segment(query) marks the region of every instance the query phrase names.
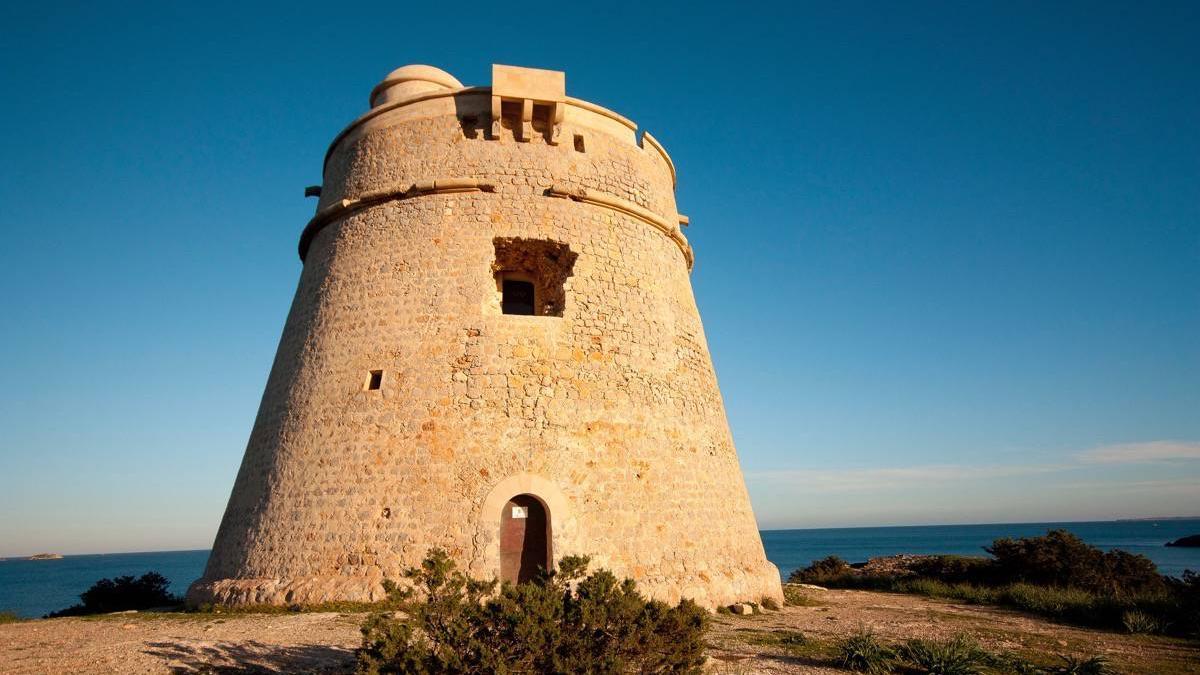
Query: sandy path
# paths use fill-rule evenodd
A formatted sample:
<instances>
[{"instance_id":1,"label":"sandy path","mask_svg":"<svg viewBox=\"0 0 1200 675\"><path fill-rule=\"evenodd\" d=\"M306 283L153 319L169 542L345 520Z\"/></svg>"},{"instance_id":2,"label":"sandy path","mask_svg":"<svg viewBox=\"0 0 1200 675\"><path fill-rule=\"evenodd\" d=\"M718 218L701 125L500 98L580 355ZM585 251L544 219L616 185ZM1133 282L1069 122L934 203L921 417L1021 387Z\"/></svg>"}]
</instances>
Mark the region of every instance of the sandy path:
<instances>
[{"instance_id":1,"label":"sandy path","mask_svg":"<svg viewBox=\"0 0 1200 675\"><path fill-rule=\"evenodd\" d=\"M352 673L362 615L316 613L267 615L114 615L90 619L69 618L0 625L0 673ZM817 606L797 607L747 617L718 616L709 638L713 671L720 673L839 673L817 649L796 651L770 644L770 637L787 632L802 632L811 645L827 644L866 625L888 642L916 637L946 637L967 632L988 649L1048 657L1058 653L1085 655L1103 653L1124 673L1200 673L1200 643L1146 636L1134 636L1062 626L1009 611L949 603L911 596L858 591L810 592Z\"/></svg>"}]
</instances>

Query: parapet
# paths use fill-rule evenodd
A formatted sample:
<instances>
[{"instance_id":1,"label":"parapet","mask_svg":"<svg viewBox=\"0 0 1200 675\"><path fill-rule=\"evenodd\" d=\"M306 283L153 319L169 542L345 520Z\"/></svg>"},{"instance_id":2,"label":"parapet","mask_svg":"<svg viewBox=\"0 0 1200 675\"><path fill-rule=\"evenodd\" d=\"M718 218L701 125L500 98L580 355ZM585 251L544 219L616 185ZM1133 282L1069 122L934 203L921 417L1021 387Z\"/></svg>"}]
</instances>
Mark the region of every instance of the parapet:
<instances>
[{"instance_id":1,"label":"parapet","mask_svg":"<svg viewBox=\"0 0 1200 675\"><path fill-rule=\"evenodd\" d=\"M501 120L507 116L514 122L513 129L517 141L528 141L533 135L535 127L544 123L550 130L547 142L557 144L563 123L585 127L605 134L660 157L670 172L673 188L676 180L675 166L663 146L646 131L639 136L636 122L613 111L588 101L566 95L565 72L495 64L492 68L492 82L490 87L467 87L449 73L430 65L407 65L392 71L373 90L370 96L371 109L352 122L335 137L326 154L326 162L339 143L355 132L370 127L383 116L396 112L410 113L420 117L421 104L446 98L463 99L479 97L483 105L483 115L490 114L490 138L497 138L500 132ZM428 114L436 114L441 109L434 106Z\"/></svg>"}]
</instances>

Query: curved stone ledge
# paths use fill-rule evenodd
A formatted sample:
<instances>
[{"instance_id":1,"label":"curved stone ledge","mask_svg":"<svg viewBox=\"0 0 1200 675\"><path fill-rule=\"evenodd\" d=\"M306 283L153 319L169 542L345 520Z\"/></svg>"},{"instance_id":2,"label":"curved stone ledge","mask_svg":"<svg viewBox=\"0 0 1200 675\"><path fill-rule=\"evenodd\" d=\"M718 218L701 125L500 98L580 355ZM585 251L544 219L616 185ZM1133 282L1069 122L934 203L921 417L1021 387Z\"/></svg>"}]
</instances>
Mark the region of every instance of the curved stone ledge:
<instances>
[{"instance_id":1,"label":"curved stone ledge","mask_svg":"<svg viewBox=\"0 0 1200 675\"><path fill-rule=\"evenodd\" d=\"M466 178L456 178L427 181L420 181L404 187L392 187L369 191L353 199L343 199L318 211L305 227L301 235L299 245L299 256L303 263L313 239L319 231L331 222L354 212L383 202L436 194L480 191L487 192L494 192L496 188L495 184L488 181Z\"/></svg>"},{"instance_id":2,"label":"curved stone ledge","mask_svg":"<svg viewBox=\"0 0 1200 675\"><path fill-rule=\"evenodd\" d=\"M456 178L417 182L405 187L395 187L372 190L352 199L343 199L322 209L311 219L302 232L299 244L299 255L302 262L306 259L309 248L317 233L327 225L356 211L386 202L436 194L467 192L497 192L496 184L487 180L467 178ZM681 249L689 272L694 266L694 254L689 244L677 225L639 205L617 197L576 187L555 184L546 190L546 196L562 198L612 209L646 222L666 235ZM687 220L685 216L677 215L676 222L681 223Z\"/></svg>"},{"instance_id":3,"label":"curved stone ledge","mask_svg":"<svg viewBox=\"0 0 1200 675\"><path fill-rule=\"evenodd\" d=\"M566 198L576 201L612 209L643 220L662 232L674 241L683 254L688 270L692 270L694 263L694 254L689 244L677 226L657 214L629 201L609 195L590 191L583 188L575 188L559 184L555 184L545 191L548 196ZM683 222L682 217L677 215L677 222Z\"/></svg>"}]
</instances>

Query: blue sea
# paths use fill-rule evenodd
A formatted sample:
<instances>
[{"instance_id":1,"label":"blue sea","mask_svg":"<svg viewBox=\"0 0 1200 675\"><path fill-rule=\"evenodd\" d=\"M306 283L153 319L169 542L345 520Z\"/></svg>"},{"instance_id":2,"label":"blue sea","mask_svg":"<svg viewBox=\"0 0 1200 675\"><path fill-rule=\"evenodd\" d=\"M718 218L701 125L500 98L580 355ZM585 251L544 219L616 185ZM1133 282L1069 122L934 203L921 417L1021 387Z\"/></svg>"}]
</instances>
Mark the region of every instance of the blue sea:
<instances>
[{"instance_id":1,"label":"blue sea","mask_svg":"<svg viewBox=\"0 0 1200 675\"><path fill-rule=\"evenodd\" d=\"M793 570L825 556L836 555L854 563L871 557L901 553L985 555L983 548L996 538L1036 536L1056 528L1066 529L1104 550L1118 548L1150 557L1162 573L1177 576L1185 569L1200 570L1200 548L1165 548L1165 542L1200 532L1200 519L1179 520L1049 523L781 530L761 532L767 555L785 577ZM18 559L0 560L0 611L13 611L23 617L37 617L79 602L78 595L99 579L157 571L172 581L171 592L182 594L193 580L201 576L209 550L181 551L67 556L60 560L34 561Z\"/></svg>"}]
</instances>

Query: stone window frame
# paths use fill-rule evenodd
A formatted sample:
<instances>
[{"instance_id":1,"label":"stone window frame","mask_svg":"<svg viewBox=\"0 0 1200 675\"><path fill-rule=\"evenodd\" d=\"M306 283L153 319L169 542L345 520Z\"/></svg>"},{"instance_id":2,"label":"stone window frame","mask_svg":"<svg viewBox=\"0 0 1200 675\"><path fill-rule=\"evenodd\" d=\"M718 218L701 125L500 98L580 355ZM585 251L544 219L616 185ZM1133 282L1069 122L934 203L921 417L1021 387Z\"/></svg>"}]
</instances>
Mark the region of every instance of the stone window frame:
<instances>
[{"instance_id":1,"label":"stone window frame","mask_svg":"<svg viewBox=\"0 0 1200 675\"><path fill-rule=\"evenodd\" d=\"M518 314L504 314L503 309L503 285L505 280L530 282L534 292L534 308L533 317L560 317L564 315L568 292L568 280L572 276L578 255L564 242L549 239L516 237L494 237L493 244L495 255L491 268L495 286L495 292L493 306L497 312L505 316L523 316Z\"/></svg>"}]
</instances>

